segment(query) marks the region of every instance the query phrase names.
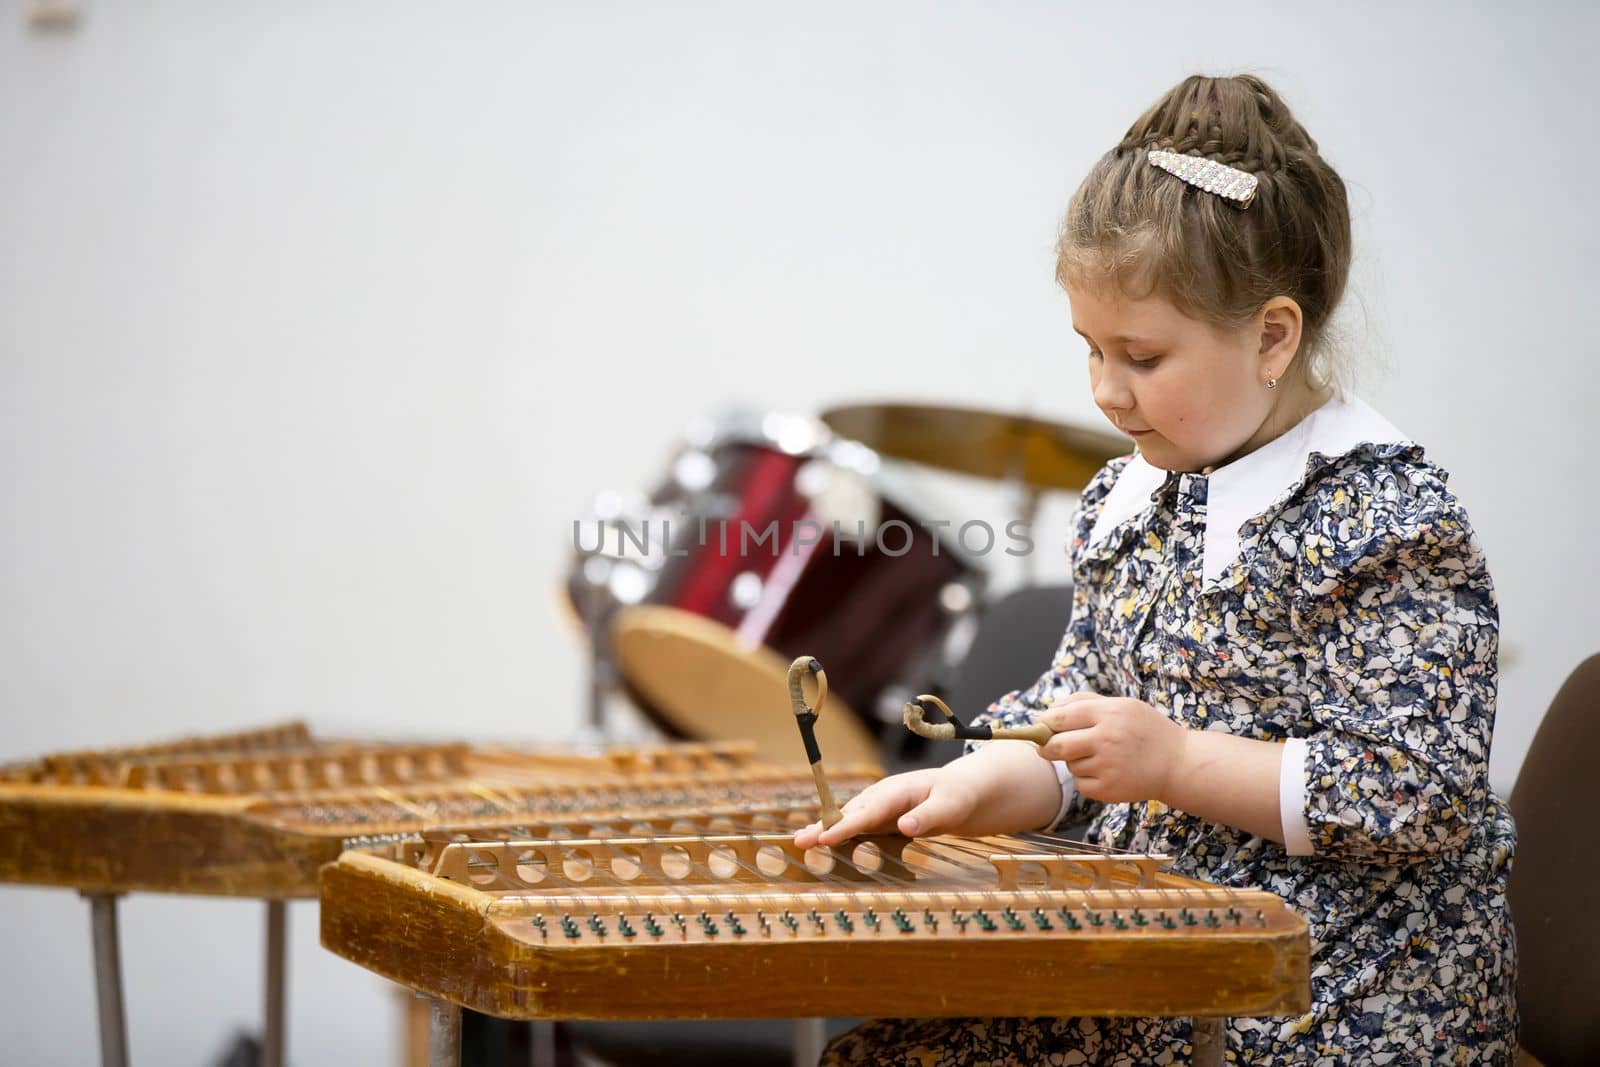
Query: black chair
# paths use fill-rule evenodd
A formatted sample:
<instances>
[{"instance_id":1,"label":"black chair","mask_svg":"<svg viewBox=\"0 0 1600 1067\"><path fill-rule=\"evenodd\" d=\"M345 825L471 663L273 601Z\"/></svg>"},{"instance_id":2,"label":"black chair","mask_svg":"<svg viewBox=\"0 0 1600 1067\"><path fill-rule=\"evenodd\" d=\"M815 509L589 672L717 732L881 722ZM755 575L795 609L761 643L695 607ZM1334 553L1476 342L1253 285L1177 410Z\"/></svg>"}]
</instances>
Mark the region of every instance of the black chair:
<instances>
[{"instance_id":1,"label":"black chair","mask_svg":"<svg viewBox=\"0 0 1600 1067\"><path fill-rule=\"evenodd\" d=\"M1563 1067L1600 1063L1600 916L1589 903L1600 878L1600 857L1584 830L1600 807L1600 773L1594 765L1600 756L1600 654L1580 663L1556 695L1523 761L1509 804L1518 828L1518 845L1509 886L1509 898L1516 928L1519 959L1518 996L1524 1054L1521 1062Z\"/></svg>"},{"instance_id":2,"label":"black chair","mask_svg":"<svg viewBox=\"0 0 1600 1067\"><path fill-rule=\"evenodd\" d=\"M1072 594L1071 585L1025 587L1011 592L985 609L973 640L956 671L946 699L956 713L966 719L987 707L994 699L1012 690L1026 688L1036 682L1051 662L1070 619Z\"/></svg>"}]
</instances>

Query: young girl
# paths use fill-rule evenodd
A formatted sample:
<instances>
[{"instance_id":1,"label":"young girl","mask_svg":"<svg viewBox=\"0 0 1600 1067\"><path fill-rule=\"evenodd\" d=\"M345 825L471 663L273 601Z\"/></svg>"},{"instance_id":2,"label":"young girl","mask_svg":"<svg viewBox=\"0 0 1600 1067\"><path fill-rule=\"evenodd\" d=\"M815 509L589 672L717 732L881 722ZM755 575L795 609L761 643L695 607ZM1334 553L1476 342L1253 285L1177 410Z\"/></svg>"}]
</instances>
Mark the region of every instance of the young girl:
<instances>
[{"instance_id":1,"label":"young girl","mask_svg":"<svg viewBox=\"0 0 1600 1067\"><path fill-rule=\"evenodd\" d=\"M1056 268L1084 343L1095 404L1138 444L1136 454L1113 461L1085 488L1071 541L1074 611L1052 668L1030 689L1002 697L983 718L1004 723L1043 721L1058 731L1047 745L995 740L942 767L889 777L851 799L835 827L800 831L805 848L893 828L907 835L1014 832L1089 818L1091 841L1174 857L1174 872L1230 887L1277 891L1311 924L1313 1009L1299 1018L1234 1018L1226 1031L1230 1060L1264 1064L1509 1064L1515 1055L1514 944L1505 893L1515 835L1508 811L1486 782L1497 685L1497 608L1481 549L1441 469L1369 406L1340 398L1325 368L1327 325L1345 286L1352 251L1345 186L1271 87L1248 77L1187 79L1163 96L1096 165L1070 201ZM824 1064L1132 1064L1188 1062L1188 1019L876 1020L835 1041Z\"/></svg>"}]
</instances>

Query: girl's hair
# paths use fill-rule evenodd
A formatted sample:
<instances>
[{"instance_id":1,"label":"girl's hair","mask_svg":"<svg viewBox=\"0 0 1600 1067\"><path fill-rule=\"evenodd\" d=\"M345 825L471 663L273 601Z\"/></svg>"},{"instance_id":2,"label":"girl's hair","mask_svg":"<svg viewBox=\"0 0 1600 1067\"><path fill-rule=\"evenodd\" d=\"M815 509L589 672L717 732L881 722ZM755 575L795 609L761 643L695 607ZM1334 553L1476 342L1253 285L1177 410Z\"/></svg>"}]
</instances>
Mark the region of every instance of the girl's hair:
<instances>
[{"instance_id":1,"label":"girl's hair","mask_svg":"<svg viewBox=\"0 0 1600 1067\"><path fill-rule=\"evenodd\" d=\"M1352 256L1350 220L1345 185L1275 91L1257 76L1212 77L1190 76L1163 95L1095 165L1071 199L1060 235L1056 273L1058 282L1139 299L1154 295L1166 298L1190 316L1221 326L1242 326L1272 296L1289 295L1302 309L1302 342L1290 373L1306 375L1313 384L1336 384L1328 326L1345 288ZM1259 184L1254 200L1243 210L1148 163L1152 148L1200 156L1255 174Z\"/></svg>"}]
</instances>

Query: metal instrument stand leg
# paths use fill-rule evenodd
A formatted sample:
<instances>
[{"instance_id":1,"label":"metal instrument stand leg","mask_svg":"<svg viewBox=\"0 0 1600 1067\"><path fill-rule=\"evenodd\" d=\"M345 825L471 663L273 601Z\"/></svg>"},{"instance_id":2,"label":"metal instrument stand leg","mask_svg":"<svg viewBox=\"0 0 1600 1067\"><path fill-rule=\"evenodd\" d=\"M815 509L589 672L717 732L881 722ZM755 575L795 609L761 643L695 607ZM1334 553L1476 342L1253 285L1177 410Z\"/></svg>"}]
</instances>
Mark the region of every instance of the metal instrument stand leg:
<instances>
[{"instance_id":1,"label":"metal instrument stand leg","mask_svg":"<svg viewBox=\"0 0 1600 1067\"><path fill-rule=\"evenodd\" d=\"M286 1006L285 994L286 920L286 903L282 900L267 900L266 905L266 954L264 1035L262 1063L263 1067L282 1067L284 1061Z\"/></svg>"},{"instance_id":2,"label":"metal instrument stand leg","mask_svg":"<svg viewBox=\"0 0 1600 1067\"><path fill-rule=\"evenodd\" d=\"M1037 488L1024 488L1019 517L1027 530L1031 532L1035 526L1039 509L1041 491ZM1033 586L1037 575L1037 563L1031 550L1023 556L1021 575L1021 581L1023 586Z\"/></svg>"},{"instance_id":3,"label":"metal instrument stand leg","mask_svg":"<svg viewBox=\"0 0 1600 1067\"><path fill-rule=\"evenodd\" d=\"M816 1067L826 1044L826 1033L825 1020L821 1018L798 1018L793 1021L794 1031L793 1044L794 1052L793 1067Z\"/></svg>"},{"instance_id":4,"label":"metal instrument stand leg","mask_svg":"<svg viewBox=\"0 0 1600 1067\"><path fill-rule=\"evenodd\" d=\"M558 1062L556 1026L556 1022L545 1020L530 1022L530 1067L557 1067Z\"/></svg>"},{"instance_id":5,"label":"metal instrument stand leg","mask_svg":"<svg viewBox=\"0 0 1600 1067\"><path fill-rule=\"evenodd\" d=\"M429 1067L460 1067L461 1045L461 1010L458 1005L441 999L430 998L429 1053Z\"/></svg>"},{"instance_id":6,"label":"metal instrument stand leg","mask_svg":"<svg viewBox=\"0 0 1600 1067\"><path fill-rule=\"evenodd\" d=\"M589 740L603 744L608 742L610 735L610 725L607 712L607 699L615 684L615 670L608 657L605 643L606 633L601 617L606 601L605 590L601 585L590 582L584 593L585 607L588 613L586 630L589 643L589 700L587 728L590 734Z\"/></svg>"},{"instance_id":7,"label":"metal instrument stand leg","mask_svg":"<svg viewBox=\"0 0 1600 1067\"><path fill-rule=\"evenodd\" d=\"M1192 1067L1220 1067L1224 1064L1226 1041L1224 1024L1226 1020L1221 1018L1203 1018L1197 1017L1192 1020Z\"/></svg>"},{"instance_id":8,"label":"metal instrument stand leg","mask_svg":"<svg viewBox=\"0 0 1600 1067\"><path fill-rule=\"evenodd\" d=\"M102 1067L126 1067L128 1061L126 1028L122 987L117 914L117 893L84 893L90 904Z\"/></svg>"}]
</instances>

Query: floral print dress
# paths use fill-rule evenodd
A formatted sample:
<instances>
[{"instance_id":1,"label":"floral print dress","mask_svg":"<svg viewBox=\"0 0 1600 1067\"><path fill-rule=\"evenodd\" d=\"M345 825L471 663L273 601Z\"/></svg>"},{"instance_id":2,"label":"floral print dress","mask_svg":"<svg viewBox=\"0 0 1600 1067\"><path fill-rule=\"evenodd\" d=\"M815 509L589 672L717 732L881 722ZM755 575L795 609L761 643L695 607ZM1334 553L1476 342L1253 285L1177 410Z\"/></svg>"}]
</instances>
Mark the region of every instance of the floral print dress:
<instances>
[{"instance_id":1,"label":"floral print dress","mask_svg":"<svg viewBox=\"0 0 1600 1067\"><path fill-rule=\"evenodd\" d=\"M1286 744L1283 798L1286 846L1152 802L1101 804L1074 797L1065 820L1089 819L1089 839L1100 844L1173 856L1173 872L1224 886L1276 891L1310 923L1313 1008L1296 1018L1232 1018L1225 1031L1228 1062L1266 1064L1510 1064L1516 1052L1515 945L1505 894L1515 836L1509 812L1486 782L1497 685L1497 608L1481 549L1441 470L1367 406L1334 401L1279 440L1210 475L1160 472L1135 456L1114 460L1085 488L1072 539L1073 614L1052 667L1035 685L992 704L985 719L1015 724L1080 689L1147 701L1186 726ZM1186 1064L1192 1052L1187 1018L876 1020L834 1041L823 1064Z\"/></svg>"}]
</instances>

